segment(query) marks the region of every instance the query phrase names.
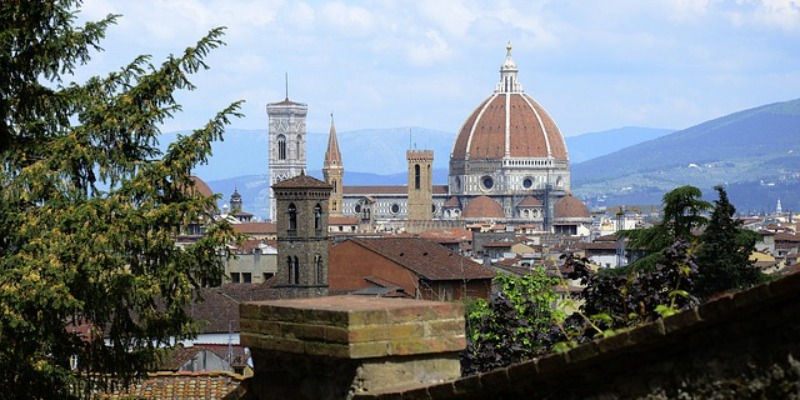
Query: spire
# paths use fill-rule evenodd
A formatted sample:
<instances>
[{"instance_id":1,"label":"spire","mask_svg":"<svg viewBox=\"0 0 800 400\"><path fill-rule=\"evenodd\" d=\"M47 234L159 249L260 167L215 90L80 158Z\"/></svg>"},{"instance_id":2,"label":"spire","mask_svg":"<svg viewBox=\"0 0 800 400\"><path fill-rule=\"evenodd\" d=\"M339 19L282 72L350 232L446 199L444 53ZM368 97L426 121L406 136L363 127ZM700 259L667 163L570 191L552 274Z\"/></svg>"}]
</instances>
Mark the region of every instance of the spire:
<instances>
[{"instance_id":1,"label":"spire","mask_svg":"<svg viewBox=\"0 0 800 400\"><path fill-rule=\"evenodd\" d=\"M328 145L325 155L325 161L324 165L327 167L332 166L342 166L342 160L335 129L333 113L331 113L331 121L330 132L329 136Z\"/></svg>"},{"instance_id":2,"label":"spire","mask_svg":"<svg viewBox=\"0 0 800 400\"><path fill-rule=\"evenodd\" d=\"M514 93L523 92L522 87L518 82L517 78L518 70L516 64L513 59L511 54L512 46L509 40L506 47L507 52L505 60L500 69L501 78L495 90L496 93Z\"/></svg>"},{"instance_id":3,"label":"spire","mask_svg":"<svg viewBox=\"0 0 800 400\"><path fill-rule=\"evenodd\" d=\"M289 101L287 100L289 99L288 92L288 72L285 72L285 100Z\"/></svg>"}]
</instances>

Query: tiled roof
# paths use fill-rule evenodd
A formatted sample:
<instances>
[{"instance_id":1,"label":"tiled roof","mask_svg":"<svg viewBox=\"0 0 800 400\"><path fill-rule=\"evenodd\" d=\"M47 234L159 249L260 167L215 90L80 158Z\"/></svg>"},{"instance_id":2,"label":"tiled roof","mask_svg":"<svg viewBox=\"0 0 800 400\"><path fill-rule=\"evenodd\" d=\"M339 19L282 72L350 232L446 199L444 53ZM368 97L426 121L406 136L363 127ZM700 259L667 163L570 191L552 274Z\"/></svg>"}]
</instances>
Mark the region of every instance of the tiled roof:
<instances>
[{"instance_id":1,"label":"tiled roof","mask_svg":"<svg viewBox=\"0 0 800 400\"><path fill-rule=\"evenodd\" d=\"M235 396L240 386L245 377L227 372L198 372L194 373L186 372L177 373L167 372L159 372L148 374L148 378L131 385L127 390L120 389L101 394L98 398L111 400L134 399L169 399L192 400L206 400L237 399L243 396Z\"/></svg>"},{"instance_id":2,"label":"tiled roof","mask_svg":"<svg viewBox=\"0 0 800 400\"><path fill-rule=\"evenodd\" d=\"M432 241L420 238L380 238L376 239L350 239L355 243L376 253L418 274L428 280L489 279L494 277L493 271L482 266L469 259L458 254Z\"/></svg>"},{"instance_id":3,"label":"tiled roof","mask_svg":"<svg viewBox=\"0 0 800 400\"><path fill-rule=\"evenodd\" d=\"M354 216L334 216L329 216L328 225L358 225L360 221L358 217Z\"/></svg>"},{"instance_id":4,"label":"tiled roof","mask_svg":"<svg viewBox=\"0 0 800 400\"><path fill-rule=\"evenodd\" d=\"M542 202L538 199L532 196L526 196L521 202L517 204L517 207L535 207L542 206Z\"/></svg>"},{"instance_id":5,"label":"tiled roof","mask_svg":"<svg viewBox=\"0 0 800 400\"><path fill-rule=\"evenodd\" d=\"M570 194L569 194L559 199L555 206L554 215L556 219L583 218L591 218L591 214L585 204L580 200L574 197Z\"/></svg>"},{"instance_id":6,"label":"tiled roof","mask_svg":"<svg viewBox=\"0 0 800 400\"><path fill-rule=\"evenodd\" d=\"M226 284L219 287L197 289L199 298L190 305L190 313L192 317L198 324L201 333L218 333L239 332L239 302L251 301L272 300L280 298L279 292L272 288L271 280L261 284Z\"/></svg>"},{"instance_id":7,"label":"tiled roof","mask_svg":"<svg viewBox=\"0 0 800 400\"><path fill-rule=\"evenodd\" d=\"M443 207L447 207L450 208L454 207L459 209L461 205L459 199L455 196L448 198L448 200L443 204Z\"/></svg>"},{"instance_id":8,"label":"tiled roof","mask_svg":"<svg viewBox=\"0 0 800 400\"><path fill-rule=\"evenodd\" d=\"M242 223L232 224L232 228L233 228L235 232L243 234L249 234L253 235L260 234L277 234L276 224L273 222L244 222Z\"/></svg>"},{"instance_id":9,"label":"tiled roof","mask_svg":"<svg viewBox=\"0 0 800 400\"><path fill-rule=\"evenodd\" d=\"M332 187L325 182L305 174L303 174L284 180L273 185L272 186L273 189L276 188L282 189L289 188L300 188L323 189L332 189Z\"/></svg>"},{"instance_id":10,"label":"tiled roof","mask_svg":"<svg viewBox=\"0 0 800 400\"><path fill-rule=\"evenodd\" d=\"M194 190L200 194L205 197L210 197L214 195L213 191L210 188L203 180L196 176L192 176L191 179L194 184Z\"/></svg>"},{"instance_id":11,"label":"tiled roof","mask_svg":"<svg viewBox=\"0 0 800 400\"><path fill-rule=\"evenodd\" d=\"M500 219L505 218L505 215L500 204L487 196L483 195L469 201L469 202L464 209L462 216L467 219L490 218Z\"/></svg>"},{"instance_id":12,"label":"tiled roof","mask_svg":"<svg viewBox=\"0 0 800 400\"><path fill-rule=\"evenodd\" d=\"M512 158L541 158L550 156L560 160L567 160L567 149L562 136L556 124L544 109L529 96L523 93L495 93L482 102L465 121L457 138L451 158L455 160L480 159L501 159L505 157L505 150L508 146ZM507 137L510 143L505 143Z\"/></svg>"}]
</instances>

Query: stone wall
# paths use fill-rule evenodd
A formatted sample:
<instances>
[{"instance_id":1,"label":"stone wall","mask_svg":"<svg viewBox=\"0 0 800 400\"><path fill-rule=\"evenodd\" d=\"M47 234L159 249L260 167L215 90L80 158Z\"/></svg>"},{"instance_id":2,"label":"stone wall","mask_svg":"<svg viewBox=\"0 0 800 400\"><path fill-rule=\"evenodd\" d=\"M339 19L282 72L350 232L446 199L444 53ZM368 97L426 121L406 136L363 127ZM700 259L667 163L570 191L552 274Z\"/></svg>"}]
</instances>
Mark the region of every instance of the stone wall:
<instances>
[{"instance_id":1,"label":"stone wall","mask_svg":"<svg viewBox=\"0 0 800 400\"><path fill-rule=\"evenodd\" d=\"M580 346L565 353L554 354L484 374L418 388L359 394L356 399L647 399L800 399L800 278L800 274L795 274L741 293L723 295L696 308L617 335Z\"/></svg>"},{"instance_id":2,"label":"stone wall","mask_svg":"<svg viewBox=\"0 0 800 400\"><path fill-rule=\"evenodd\" d=\"M247 383L247 393L255 399L346 399L355 395L396 389L400 387L413 387L456 379L460 376L459 352L466 347L463 304L356 296L334 296L324 298L245 303L240 306L241 343L249 348L253 356L255 376Z\"/></svg>"}]
</instances>

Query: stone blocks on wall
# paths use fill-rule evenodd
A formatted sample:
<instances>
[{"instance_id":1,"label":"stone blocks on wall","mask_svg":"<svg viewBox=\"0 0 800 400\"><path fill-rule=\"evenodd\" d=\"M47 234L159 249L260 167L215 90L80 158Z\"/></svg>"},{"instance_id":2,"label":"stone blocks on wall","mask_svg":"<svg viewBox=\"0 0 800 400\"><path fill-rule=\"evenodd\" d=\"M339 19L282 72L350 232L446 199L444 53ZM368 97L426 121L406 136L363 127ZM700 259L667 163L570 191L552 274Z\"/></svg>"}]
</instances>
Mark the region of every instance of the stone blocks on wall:
<instances>
[{"instance_id":1,"label":"stone blocks on wall","mask_svg":"<svg viewBox=\"0 0 800 400\"><path fill-rule=\"evenodd\" d=\"M312 299L303 299L245 303L240 306L241 328L241 343L253 352L256 375L252 383L262 385L272 399L279 392L282 398L346 398L355 394L380 391L389 388L428 384L457 378L461 375L458 353L466 347L463 304L354 296L335 296ZM298 386L298 382L303 382L303 390Z\"/></svg>"}]
</instances>

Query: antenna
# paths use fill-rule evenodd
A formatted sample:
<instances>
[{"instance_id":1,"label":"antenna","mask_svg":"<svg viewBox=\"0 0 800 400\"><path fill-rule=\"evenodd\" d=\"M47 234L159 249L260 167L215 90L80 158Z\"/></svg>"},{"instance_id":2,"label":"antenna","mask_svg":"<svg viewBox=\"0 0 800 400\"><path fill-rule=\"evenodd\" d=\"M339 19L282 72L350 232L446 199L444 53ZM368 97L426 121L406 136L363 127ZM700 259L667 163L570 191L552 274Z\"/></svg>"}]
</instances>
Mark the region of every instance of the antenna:
<instances>
[{"instance_id":1,"label":"antenna","mask_svg":"<svg viewBox=\"0 0 800 400\"><path fill-rule=\"evenodd\" d=\"M410 127L409 129L409 149L413 149L412 144L412 131Z\"/></svg>"},{"instance_id":2,"label":"antenna","mask_svg":"<svg viewBox=\"0 0 800 400\"><path fill-rule=\"evenodd\" d=\"M288 72L285 72L285 99L287 100L289 99L288 94Z\"/></svg>"}]
</instances>

